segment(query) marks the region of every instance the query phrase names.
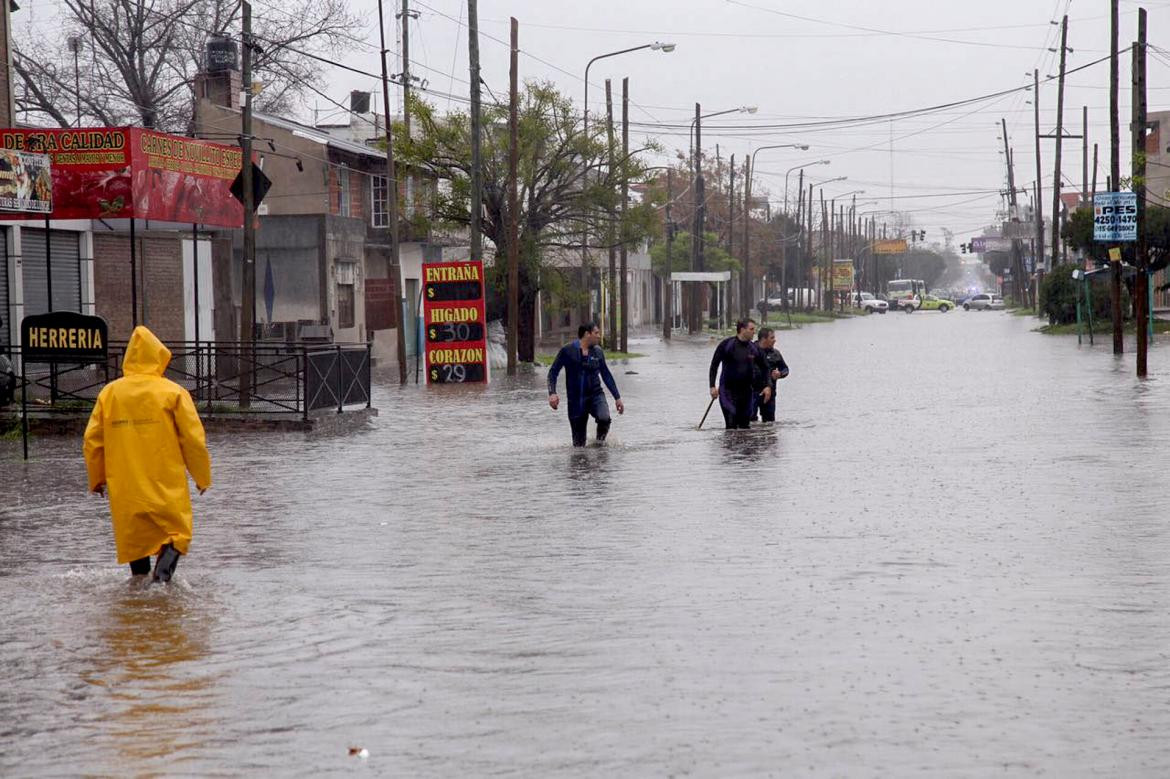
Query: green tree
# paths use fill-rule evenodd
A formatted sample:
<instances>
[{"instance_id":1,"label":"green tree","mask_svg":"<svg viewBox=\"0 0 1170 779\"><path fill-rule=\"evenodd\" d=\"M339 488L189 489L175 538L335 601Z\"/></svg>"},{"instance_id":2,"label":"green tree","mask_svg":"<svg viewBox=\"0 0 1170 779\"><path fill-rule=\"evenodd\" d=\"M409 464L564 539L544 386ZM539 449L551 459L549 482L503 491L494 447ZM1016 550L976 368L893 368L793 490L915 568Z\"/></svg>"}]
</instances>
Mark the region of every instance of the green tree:
<instances>
[{"instance_id":1,"label":"green tree","mask_svg":"<svg viewBox=\"0 0 1170 779\"><path fill-rule=\"evenodd\" d=\"M1150 204L1145 210L1144 225L1147 240L1151 270L1158 271L1170 266L1170 208ZM1107 250L1112 244L1093 240L1093 213L1091 209L1083 208L1073 212L1062 228L1062 236L1072 249L1083 251L1100 265L1108 262ZM1133 243L1121 244L1123 262L1133 264L1135 247Z\"/></svg>"},{"instance_id":2,"label":"green tree","mask_svg":"<svg viewBox=\"0 0 1170 779\"><path fill-rule=\"evenodd\" d=\"M667 267L667 249L665 241L658 241L650 249L653 271L661 277L671 272L691 271L692 235L684 232L675 235L672 242L669 269ZM717 234L707 231L704 235L704 247L705 266L707 271L739 271L743 268L741 261L727 253L717 242Z\"/></svg>"},{"instance_id":3,"label":"green tree","mask_svg":"<svg viewBox=\"0 0 1170 779\"><path fill-rule=\"evenodd\" d=\"M614 165L610 165L605 123L595 121L586 133L570 99L549 83L528 82L522 91L518 110L520 305L518 359L532 362L535 354L535 307L538 291L554 286L560 300L570 299L570 288L575 285L578 295L585 295L582 279L564 271L579 262L583 234L592 249L609 249L610 240L630 246L652 232L656 218L652 199L628 206L626 221L618 223L619 188L623 175L635 182L644 172L634 153L622 160L620 145L614 152ZM439 116L431 105L413 100L410 110L415 122L414 137L396 136L396 154L402 162L447 184L437 188L431 208L434 220L446 226L470 227L470 117L466 112ZM507 105L495 103L482 106L482 189L480 229L483 236L495 246L497 260L488 271L488 279L497 291L505 291L509 216L507 190L509 138Z\"/></svg>"}]
</instances>

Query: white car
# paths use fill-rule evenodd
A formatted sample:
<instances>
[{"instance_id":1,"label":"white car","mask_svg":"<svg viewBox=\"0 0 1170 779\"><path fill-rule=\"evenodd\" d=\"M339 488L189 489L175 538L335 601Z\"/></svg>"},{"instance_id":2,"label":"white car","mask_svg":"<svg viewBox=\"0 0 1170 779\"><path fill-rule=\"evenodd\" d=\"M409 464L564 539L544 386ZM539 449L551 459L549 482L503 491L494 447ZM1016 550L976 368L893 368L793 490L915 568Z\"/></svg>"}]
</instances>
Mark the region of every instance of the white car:
<instances>
[{"instance_id":1,"label":"white car","mask_svg":"<svg viewBox=\"0 0 1170 779\"><path fill-rule=\"evenodd\" d=\"M878 299L871 293L862 292L857 296L856 303L857 307L862 309L867 313L878 313L883 314L887 313L889 306L887 301Z\"/></svg>"},{"instance_id":2,"label":"white car","mask_svg":"<svg viewBox=\"0 0 1170 779\"><path fill-rule=\"evenodd\" d=\"M982 293L973 296L963 303L964 310L1002 310L1005 306L1004 302L1000 296L987 293Z\"/></svg>"}]
</instances>

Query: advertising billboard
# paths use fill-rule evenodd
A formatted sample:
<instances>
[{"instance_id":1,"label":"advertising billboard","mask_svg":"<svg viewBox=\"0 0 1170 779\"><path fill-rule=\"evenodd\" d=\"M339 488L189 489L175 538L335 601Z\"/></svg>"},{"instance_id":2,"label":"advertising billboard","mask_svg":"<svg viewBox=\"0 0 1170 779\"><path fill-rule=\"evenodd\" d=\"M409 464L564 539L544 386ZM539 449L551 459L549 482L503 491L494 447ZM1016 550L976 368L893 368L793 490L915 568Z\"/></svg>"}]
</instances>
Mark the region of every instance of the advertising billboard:
<instances>
[{"instance_id":1,"label":"advertising billboard","mask_svg":"<svg viewBox=\"0 0 1170 779\"><path fill-rule=\"evenodd\" d=\"M243 221L243 206L229 191L242 166L242 151L236 147L132 127L105 128L0 129L0 148L11 150L43 153L51 159L52 209L47 215L57 219L134 218L241 228Z\"/></svg>"}]
</instances>

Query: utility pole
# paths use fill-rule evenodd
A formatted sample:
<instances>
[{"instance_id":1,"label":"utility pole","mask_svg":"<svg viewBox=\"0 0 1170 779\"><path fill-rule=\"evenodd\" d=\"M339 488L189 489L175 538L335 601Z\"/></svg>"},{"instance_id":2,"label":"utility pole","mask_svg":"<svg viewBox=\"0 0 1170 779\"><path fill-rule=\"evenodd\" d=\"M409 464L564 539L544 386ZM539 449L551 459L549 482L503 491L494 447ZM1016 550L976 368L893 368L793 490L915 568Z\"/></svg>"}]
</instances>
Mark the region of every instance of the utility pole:
<instances>
[{"instance_id":1,"label":"utility pole","mask_svg":"<svg viewBox=\"0 0 1170 779\"><path fill-rule=\"evenodd\" d=\"M809 277L815 264L815 256L813 248L813 230L814 218L813 214L814 196L814 184L810 183L808 190L808 195L806 211L807 212L809 251L809 266L808 271L800 281L801 285L801 299L804 303L806 307L811 308L812 301L806 300L807 296L805 291L811 281Z\"/></svg>"},{"instance_id":2,"label":"utility pole","mask_svg":"<svg viewBox=\"0 0 1170 779\"><path fill-rule=\"evenodd\" d=\"M667 167L667 188L665 209L666 233L666 266L663 289L663 337L667 342L671 339L673 320L673 283L671 279L673 268L673 237L674 227L671 214L671 207L673 199L673 167Z\"/></svg>"},{"instance_id":3,"label":"utility pole","mask_svg":"<svg viewBox=\"0 0 1170 779\"><path fill-rule=\"evenodd\" d=\"M402 72L401 77L403 92L403 131L408 140L411 136L410 103L411 80L409 50L409 22L411 15L409 8L409 0L402 0L401 20L402 24ZM413 216L413 178L408 172L405 178L405 208L408 218ZM387 113L386 122L390 123L390 113L387 105Z\"/></svg>"},{"instance_id":4,"label":"utility pole","mask_svg":"<svg viewBox=\"0 0 1170 779\"><path fill-rule=\"evenodd\" d=\"M735 156L733 153L730 158L729 173L729 211L728 228L727 251L729 256L734 256L734 211L736 190L735 187Z\"/></svg>"},{"instance_id":5,"label":"utility pole","mask_svg":"<svg viewBox=\"0 0 1170 779\"><path fill-rule=\"evenodd\" d=\"M1111 50L1110 113L1111 141L1111 171L1110 187L1112 191L1120 190L1119 78L1119 0L1111 0ZM1118 356L1124 352L1123 327L1121 301L1122 271L1121 261L1110 263L1112 267L1110 296L1113 331L1113 353Z\"/></svg>"},{"instance_id":6,"label":"utility pole","mask_svg":"<svg viewBox=\"0 0 1170 779\"><path fill-rule=\"evenodd\" d=\"M735 181L735 154L730 155L729 174L729 215L727 233L727 252L729 257L734 257L734 232L735 228L734 215L734 208L736 196ZM732 309L730 305L732 295L730 289L733 285L729 284L727 292L728 304L726 309L729 313ZM746 204L745 206L745 219L746 217Z\"/></svg>"},{"instance_id":7,"label":"utility pole","mask_svg":"<svg viewBox=\"0 0 1170 779\"><path fill-rule=\"evenodd\" d=\"M1005 157L1008 169L1009 203L1011 212L1010 221L1017 224L1019 220L1012 154L1009 145L1005 118L1001 117L1001 125ZM1021 303L1023 298L1020 292L1024 274L1022 270L1021 247L1018 239L1012 237L1012 270L1015 277L1015 283L1013 289L1017 303Z\"/></svg>"},{"instance_id":8,"label":"utility pole","mask_svg":"<svg viewBox=\"0 0 1170 779\"><path fill-rule=\"evenodd\" d=\"M1042 180L1039 114L1039 92L1038 69L1034 69L1034 81L1033 96L1035 131L1035 147L1036 189L1035 204L1036 234L1033 253L1033 271L1036 275L1038 283L1042 275L1042 271L1045 253L1044 248L1044 224L1042 202ZM1022 278L1019 285L1021 292L1027 292L1030 286Z\"/></svg>"},{"instance_id":9,"label":"utility pole","mask_svg":"<svg viewBox=\"0 0 1170 779\"><path fill-rule=\"evenodd\" d=\"M1088 197L1089 176L1088 167L1088 107L1083 105L1082 112L1082 184L1081 199L1083 203Z\"/></svg>"},{"instance_id":10,"label":"utility pole","mask_svg":"<svg viewBox=\"0 0 1170 779\"><path fill-rule=\"evenodd\" d=\"M621 313L620 336L620 351L628 353L628 332L630 313L628 293L628 247L625 239L629 181L628 176L629 161L628 84L629 79L624 76L622 84L622 161L621 199L620 208L621 213L620 234L620 297Z\"/></svg>"},{"instance_id":11,"label":"utility pole","mask_svg":"<svg viewBox=\"0 0 1170 779\"><path fill-rule=\"evenodd\" d=\"M796 256L798 268L800 266L803 242L802 237L803 180L805 171L801 168L799 176L798 190L800 194L800 199L797 216L795 220L796 230ZM781 268L781 291L783 303L783 308L786 314L790 312L787 271L787 254L785 254L785 260ZM786 221L788 215L785 213Z\"/></svg>"},{"instance_id":12,"label":"utility pole","mask_svg":"<svg viewBox=\"0 0 1170 779\"><path fill-rule=\"evenodd\" d=\"M751 165L751 156L747 155L745 161L745 190L743 214L743 274L741 286L741 306L742 315L745 319L750 316L752 291L752 266L750 249L751 195L752 174Z\"/></svg>"},{"instance_id":13,"label":"utility pole","mask_svg":"<svg viewBox=\"0 0 1170 779\"><path fill-rule=\"evenodd\" d=\"M695 121L694 180L692 189L693 217L691 256L691 272L697 272L703 269L702 243L704 186L701 165L701 104L695 103ZM689 299L690 307L690 315L688 319L689 330L692 334L698 331L701 317L701 300L702 284L692 283Z\"/></svg>"},{"instance_id":14,"label":"utility pole","mask_svg":"<svg viewBox=\"0 0 1170 779\"><path fill-rule=\"evenodd\" d=\"M239 367L239 404L241 409L250 408L252 390L255 305L255 213L252 167L252 104L253 100L252 79L252 51L251 6L247 0L242 1L242 79L244 91L241 132L242 164L241 179L243 198L243 269L240 332L240 336L243 358Z\"/></svg>"},{"instance_id":15,"label":"utility pole","mask_svg":"<svg viewBox=\"0 0 1170 779\"><path fill-rule=\"evenodd\" d=\"M469 65L470 77L471 182L470 203L470 260L482 262L482 238L480 230L482 206L481 117L480 68L477 0L468 0Z\"/></svg>"},{"instance_id":16,"label":"utility pole","mask_svg":"<svg viewBox=\"0 0 1170 779\"><path fill-rule=\"evenodd\" d=\"M1136 195L1137 207L1137 239L1135 256L1136 274L1134 292L1135 326L1137 343L1136 374L1140 379L1147 376L1149 298L1149 274L1148 249L1145 227L1147 98L1146 91L1146 52L1147 14L1145 8L1138 8L1138 40L1132 47L1132 165L1133 191Z\"/></svg>"},{"instance_id":17,"label":"utility pole","mask_svg":"<svg viewBox=\"0 0 1170 779\"><path fill-rule=\"evenodd\" d=\"M1057 122L1055 136L1055 163L1052 220L1052 258L1048 270L1054 269L1059 262L1060 254L1060 225L1061 203L1060 199L1061 187L1061 166L1063 131L1063 110L1066 58L1067 48L1067 30L1068 18L1066 14L1062 19L1061 30L1060 67L1058 81Z\"/></svg>"},{"instance_id":18,"label":"utility pole","mask_svg":"<svg viewBox=\"0 0 1170 779\"><path fill-rule=\"evenodd\" d=\"M617 324L617 309L614 298L617 294L617 273L614 223L615 217L614 209L610 207L607 222L607 234L609 273L609 294L606 308L608 323L605 335L605 341L609 349L614 350L618 341ZM606 94L608 171L611 178L614 170L614 135L611 79L606 79L605 84Z\"/></svg>"},{"instance_id":19,"label":"utility pole","mask_svg":"<svg viewBox=\"0 0 1170 779\"><path fill-rule=\"evenodd\" d=\"M514 16L510 18L510 58L509 125L509 153L507 195L508 199L508 233L507 260L508 264L507 333L507 375L514 376L517 371L519 301L519 218L518 183L518 22Z\"/></svg>"},{"instance_id":20,"label":"utility pole","mask_svg":"<svg viewBox=\"0 0 1170 779\"><path fill-rule=\"evenodd\" d=\"M387 118L385 125L387 164L386 172L388 229L390 254L386 270L388 278L392 279L394 299L397 303L395 317L397 321L396 346L400 385L405 385L407 378L407 363L404 314L401 303L404 297L399 256L398 189L394 156L392 126L389 116L389 84L386 41L383 2L379 0L378 6L381 49L380 53L383 97Z\"/></svg>"}]
</instances>

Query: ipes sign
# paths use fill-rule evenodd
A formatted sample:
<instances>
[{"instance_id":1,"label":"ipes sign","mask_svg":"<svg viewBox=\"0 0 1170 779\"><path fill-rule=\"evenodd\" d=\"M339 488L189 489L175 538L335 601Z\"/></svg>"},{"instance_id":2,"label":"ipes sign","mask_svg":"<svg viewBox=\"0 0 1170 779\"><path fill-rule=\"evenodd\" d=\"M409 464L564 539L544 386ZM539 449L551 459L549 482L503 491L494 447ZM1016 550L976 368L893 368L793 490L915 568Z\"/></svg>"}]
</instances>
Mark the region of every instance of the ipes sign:
<instances>
[{"instance_id":1,"label":"ipes sign","mask_svg":"<svg viewBox=\"0 0 1170 779\"><path fill-rule=\"evenodd\" d=\"M1094 217L1094 240L1102 242L1133 242L1137 240L1137 195L1132 192L1116 192L1112 193L1097 193L1093 199Z\"/></svg>"},{"instance_id":2,"label":"ipes sign","mask_svg":"<svg viewBox=\"0 0 1170 779\"><path fill-rule=\"evenodd\" d=\"M23 361L29 363L67 362L71 363L104 362L108 355L108 330L106 322L100 317L88 316L73 312L56 312L26 316L21 323L21 353Z\"/></svg>"}]
</instances>

